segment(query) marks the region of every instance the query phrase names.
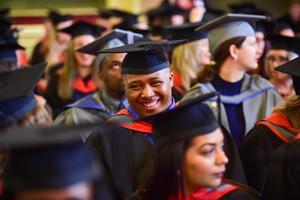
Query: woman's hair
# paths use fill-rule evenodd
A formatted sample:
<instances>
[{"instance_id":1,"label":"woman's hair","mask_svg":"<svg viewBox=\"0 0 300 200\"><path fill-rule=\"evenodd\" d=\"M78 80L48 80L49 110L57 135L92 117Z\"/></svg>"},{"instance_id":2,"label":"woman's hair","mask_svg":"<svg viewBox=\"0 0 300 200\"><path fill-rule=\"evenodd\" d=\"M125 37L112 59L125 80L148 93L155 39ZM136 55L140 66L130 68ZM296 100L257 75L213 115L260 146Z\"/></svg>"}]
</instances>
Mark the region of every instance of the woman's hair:
<instances>
[{"instance_id":1,"label":"woman's hair","mask_svg":"<svg viewBox=\"0 0 300 200\"><path fill-rule=\"evenodd\" d=\"M50 107L49 109L47 105L41 105L37 104L37 106L31 112L26 115L21 119L17 122L17 126L26 126L43 125L51 125L53 121L51 114Z\"/></svg>"},{"instance_id":2,"label":"woman's hair","mask_svg":"<svg viewBox=\"0 0 300 200\"><path fill-rule=\"evenodd\" d=\"M174 196L175 200L181 194L183 199L185 194L184 189L183 176L184 178L183 169L183 164L186 150L190 147L192 139L188 137L188 139L183 140L164 146L157 150L153 172L145 187L146 189L142 195L144 200L164 200L169 199L170 196Z\"/></svg>"},{"instance_id":3,"label":"woman's hair","mask_svg":"<svg viewBox=\"0 0 300 200\"><path fill-rule=\"evenodd\" d=\"M74 42L70 42L68 47L67 50L67 57L65 61L64 65L62 69L62 73L60 75L58 86L58 95L63 99L68 99L72 98L73 92L73 81L76 77L77 73L77 71L76 67L77 63L75 59ZM99 83L99 80L97 76L97 69L94 62L91 67L92 67L92 73L91 73L93 80L97 83Z\"/></svg>"},{"instance_id":4,"label":"woman's hair","mask_svg":"<svg viewBox=\"0 0 300 200\"><path fill-rule=\"evenodd\" d=\"M300 96L296 95L295 95L288 97L287 101L286 101L279 105L274 108L273 112L281 114L287 117L294 128L299 129L300 129Z\"/></svg>"},{"instance_id":5,"label":"woman's hair","mask_svg":"<svg viewBox=\"0 0 300 200\"><path fill-rule=\"evenodd\" d=\"M209 65L205 65L203 69L198 73L197 77L192 83L192 85L196 84L198 82L204 83L209 82L212 80L215 75L219 74L220 69L223 64L225 61L230 55L229 48L231 45L235 45L238 48L240 48L245 40L247 38L245 37L236 37L231 39L230 39L221 44L216 50L213 56L213 59L214 63Z\"/></svg>"},{"instance_id":6,"label":"woman's hair","mask_svg":"<svg viewBox=\"0 0 300 200\"><path fill-rule=\"evenodd\" d=\"M171 59L171 70L179 72L181 76L182 83L185 89L189 89L191 85L192 80L196 78L197 77L197 73L201 70L202 66L197 59L197 55L199 51L199 49L202 46L198 43L202 42L200 40L198 41L190 42L180 45L174 49Z\"/></svg>"},{"instance_id":7,"label":"woman's hair","mask_svg":"<svg viewBox=\"0 0 300 200\"><path fill-rule=\"evenodd\" d=\"M0 73L14 70L18 68L17 59L16 60L8 61L0 61Z\"/></svg>"}]
</instances>

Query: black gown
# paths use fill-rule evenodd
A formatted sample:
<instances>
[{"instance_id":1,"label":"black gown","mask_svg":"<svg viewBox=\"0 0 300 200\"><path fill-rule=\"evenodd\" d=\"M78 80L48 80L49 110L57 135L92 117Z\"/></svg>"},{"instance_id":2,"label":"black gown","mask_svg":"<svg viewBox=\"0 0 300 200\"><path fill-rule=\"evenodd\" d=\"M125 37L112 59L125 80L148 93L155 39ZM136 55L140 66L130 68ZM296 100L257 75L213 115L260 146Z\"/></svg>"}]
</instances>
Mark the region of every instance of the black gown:
<instances>
[{"instance_id":1,"label":"black gown","mask_svg":"<svg viewBox=\"0 0 300 200\"><path fill-rule=\"evenodd\" d=\"M274 134L269 128L260 124L258 124L248 133L241 146L240 153L245 172L247 180L249 185L259 191L262 191L263 183L264 185L265 178L268 172L269 165L276 149L284 143L281 139Z\"/></svg>"},{"instance_id":2,"label":"black gown","mask_svg":"<svg viewBox=\"0 0 300 200\"><path fill-rule=\"evenodd\" d=\"M300 140L295 140L295 141L284 144L280 147L277 150L274 154L272 162L270 164L270 169L267 176L263 191L264 199L269 200L295 199L300 199L300 189L299 191L300 185Z\"/></svg>"},{"instance_id":3,"label":"black gown","mask_svg":"<svg viewBox=\"0 0 300 200\"><path fill-rule=\"evenodd\" d=\"M142 133L124 128L120 126L114 130L105 132L97 132L97 130L88 137L87 142L95 152L102 167L103 177L100 182L104 183L99 187L101 192L97 192L103 197L100 199L111 200L117 200L125 198L137 189L141 185L144 183L151 171L153 166L153 148L147 137Z\"/></svg>"}]
</instances>

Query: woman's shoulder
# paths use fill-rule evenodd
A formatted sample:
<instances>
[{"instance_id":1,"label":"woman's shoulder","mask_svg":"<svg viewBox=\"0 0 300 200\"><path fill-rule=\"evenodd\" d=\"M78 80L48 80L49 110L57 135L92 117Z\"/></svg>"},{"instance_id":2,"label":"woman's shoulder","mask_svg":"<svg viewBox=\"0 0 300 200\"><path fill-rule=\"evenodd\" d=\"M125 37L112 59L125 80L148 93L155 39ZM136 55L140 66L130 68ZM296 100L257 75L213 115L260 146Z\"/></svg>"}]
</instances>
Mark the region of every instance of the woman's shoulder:
<instances>
[{"instance_id":1,"label":"woman's shoulder","mask_svg":"<svg viewBox=\"0 0 300 200\"><path fill-rule=\"evenodd\" d=\"M247 75L251 77L252 83L256 86L261 89L265 89L267 88L271 89L275 89L275 87L271 82L264 78L259 75L256 74L252 75Z\"/></svg>"},{"instance_id":2,"label":"woman's shoulder","mask_svg":"<svg viewBox=\"0 0 300 200\"><path fill-rule=\"evenodd\" d=\"M196 84L187 91L186 92L183 96L181 100L182 101L183 101L194 98L202 94L211 92L213 92L208 89L210 88L209 85L211 83L198 83Z\"/></svg>"},{"instance_id":3,"label":"woman's shoulder","mask_svg":"<svg viewBox=\"0 0 300 200\"><path fill-rule=\"evenodd\" d=\"M224 182L224 184L230 185L235 187L237 188L224 196L224 199L231 200L243 199L244 200L258 200L262 199L262 195L257 191L251 187L247 185L231 180L227 179L225 179Z\"/></svg>"}]
</instances>

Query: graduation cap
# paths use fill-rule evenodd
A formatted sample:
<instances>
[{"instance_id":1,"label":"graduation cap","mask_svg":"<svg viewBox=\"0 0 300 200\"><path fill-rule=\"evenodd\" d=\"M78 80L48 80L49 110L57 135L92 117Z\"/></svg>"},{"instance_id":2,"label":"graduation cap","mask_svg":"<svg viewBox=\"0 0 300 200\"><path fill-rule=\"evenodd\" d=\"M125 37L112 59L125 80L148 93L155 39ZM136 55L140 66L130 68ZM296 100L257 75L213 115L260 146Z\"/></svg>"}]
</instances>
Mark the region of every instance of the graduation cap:
<instances>
[{"instance_id":1,"label":"graduation cap","mask_svg":"<svg viewBox=\"0 0 300 200\"><path fill-rule=\"evenodd\" d=\"M292 76L293 84L295 91L296 95L300 95L300 61L300 57L297 57L297 58L290 61L282 65L278 66L275 70L288 74Z\"/></svg>"},{"instance_id":2,"label":"graduation cap","mask_svg":"<svg viewBox=\"0 0 300 200\"><path fill-rule=\"evenodd\" d=\"M157 19L160 19L162 24L158 24L161 25L165 25L163 24L168 23L164 21L169 21L172 16L177 15L182 15L186 21L188 20L189 12L190 11L183 10L176 6L172 6L168 4L165 4L150 10L145 13L150 24ZM156 25L158 25L157 23Z\"/></svg>"},{"instance_id":3,"label":"graduation cap","mask_svg":"<svg viewBox=\"0 0 300 200\"><path fill-rule=\"evenodd\" d=\"M41 64L30 67L14 70L15 71L4 72L0 74L0 129L5 128L15 123L20 119L30 112L34 109L36 105L36 101L33 95L33 88L35 87L36 83L44 72L46 65L46 63ZM20 83L23 85L20 88Z\"/></svg>"},{"instance_id":4,"label":"graduation cap","mask_svg":"<svg viewBox=\"0 0 300 200\"><path fill-rule=\"evenodd\" d=\"M206 31L200 32L201 31L195 32L195 30L196 28L200 26L201 26L202 23L188 23L179 26L169 25L164 27L164 30L166 39L171 40L177 40L184 39L188 39L188 42L199 40L206 38L208 38L208 35Z\"/></svg>"},{"instance_id":5,"label":"graduation cap","mask_svg":"<svg viewBox=\"0 0 300 200\"><path fill-rule=\"evenodd\" d=\"M143 35L129 31L126 30L116 29L111 32L82 47L76 50L79 52L93 55L97 55L98 51L106 49L118 47L127 44L131 44L134 42L139 41L142 37L143 39Z\"/></svg>"},{"instance_id":6,"label":"graduation cap","mask_svg":"<svg viewBox=\"0 0 300 200\"><path fill-rule=\"evenodd\" d=\"M229 6L231 12L234 13L248 14L261 15L270 15L265 11L263 10L258 8L256 5L256 4L248 2L248 3L231 4Z\"/></svg>"},{"instance_id":7,"label":"graduation cap","mask_svg":"<svg viewBox=\"0 0 300 200\"><path fill-rule=\"evenodd\" d=\"M281 33L280 32L286 29L292 29L290 25L290 24L285 21L277 21L273 22L272 30L273 29L272 33L276 35Z\"/></svg>"},{"instance_id":8,"label":"graduation cap","mask_svg":"<svg viewBox=\"0 0 300 200\"><path fill-rule=\"evenodd\" d=\"M9 8L3 8L1 9L0 10L0 18L9 18L9 16L11 9Z\"/></svg>"},{"instance_id":9,"label":"graduation cap","mask_svg":"<svg viewBox=\"0 0 300 200\"><path fill-rule=\"evenodd\" d=\"M102 10L100 9L98 13L99 17L103 19L110 19L108 18L112 17L113 13L109 10Z\"/></svg>"},{"instance_id":10,"label":"graduation cap","mask_svg":"<svg viewBox=\"0 0 300 200\"><path fill-rule=\"evenodd\" d=\"M83 143L80 135L84 132L91 132L96 129L101 132L111 130L114 126L107 124L96 123L92 124L85 124L73 126L68 126L32 127L13 129L3 132L0 136L0 146L9 148L11 151L4 170L3 180L5 186L3 191L13 193L20 190L41 189L59 189L83 182L91 182L95 180L99 174L98 168L95 162L95 158L87 145Z\"/></svg>"},{"instance_id":11,"label":"graduation cap","mask_svg":"<svg viewBox=\"0 0 300 200\"><path fill-rule=\"evenodd\" d=\"M57 26L59 23L72 20L72 19L71 15L63 15L58 12L59 11L52 10L50 12L49 10L48 17L50 19L54 26Z\"/></svg>"},{"instance_id":12,"label":"graduation cap","mask_svg":"<svg viewBox=\"0 0 300 200\"><path fill-rule=\"evenodd\" d=\"M250 23L257 22L255 21L266 19L266 17L264 16L258 15L254 15L238 14L230 13L225 15L224 15L203 25L196 29L196 31L208 31L209 44L211 52L214 54L218 47L224 42L230 39L237 37L242 37L255 36L255 33L253 28Z\"/></svg>"},{"instance_id":13,"label":"graduation cap","mask_svg":"<svg viewBox=\"0 0 300 200\"><path fill-rule=\"evenodd\" d=\"M18 49L26 49L20 45L17 41L16 37L14 35L14 30L10 29L10 27L1 27L1 24L0 26L1 30L0 31L0 61L10 61L17 60L16 51Z\"/></svg>"},{"instance_id":14,"label":"graduation cap","mask_svg":"<svg viewBox=\"0 0 300 200\"><path fill-rule=\"evenodd\" d=\"M208 93L198 97L185 101L181 103L176 107L174 109L165 111L155 115L150 116L153 126L153 138L158 149L163 146L186 138L191 138L195 136L211 133L212 132L219 128L219 124L209 106L203 103L204 101L217 95L216 93Z\"/></svg>"},{"instance_id":15,"label":"graduation cap","mask_svg":"<svg viewBox=\"0 0 300 200\"><path fill-rule=\"evenodd\" d=\"M181 43L186 42L186 40L178 40L174 41L139 41L135 43L115 48L103 50L97 53L127 53L122 63L122 69L121 74L149 74L169 67L169 63L165 53L172 50L172 45L177 45Z\"/></svg>"},{"instance_id":16,"label":"graduation cap","mask_svg":"<svg viewBox=\"0 0 300 200\"><path fill-rule=\"evenodd\" d=\"M69 34L74 38L78 36L85 35L91 35L95 37L100 36L98 35L102 34L100 33L106 29L104 28L90 23L80 20L70 26L66 28L58 30Z\"/></svg>"},{"instance_id":17,"label":"graduation cap","mask_svg":"<svg viewBox=\"0 0 300 200\"><path fill-rule=\"evenodd\" d=\"M299 53L300 39L300 38L296 37L290 37L279 35L270 35L266 37L266 41L267 39L269 41L271 45L271 49L277 49L291 51L297 53Z\"/></svg>"}]
</instances>

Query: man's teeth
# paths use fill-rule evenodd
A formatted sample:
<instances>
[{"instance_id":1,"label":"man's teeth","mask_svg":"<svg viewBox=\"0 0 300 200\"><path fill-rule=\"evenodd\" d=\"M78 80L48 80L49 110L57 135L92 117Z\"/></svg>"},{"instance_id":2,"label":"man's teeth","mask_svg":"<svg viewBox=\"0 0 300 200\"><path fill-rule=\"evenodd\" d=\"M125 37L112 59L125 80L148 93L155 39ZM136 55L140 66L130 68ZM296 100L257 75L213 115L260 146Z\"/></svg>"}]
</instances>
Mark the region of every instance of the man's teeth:
<instances>
[{"instance_id":1,"label":"man's teeth","mask_svg":"<svg viewBox=\"0 0 300 200\"><path fill-rule=\"evenodd\" d=\"M153 102L145 103L144 102L144 106L147 107L152 107L156 105L158 101L151 101Z\"/></svg>"}]
</instances>

